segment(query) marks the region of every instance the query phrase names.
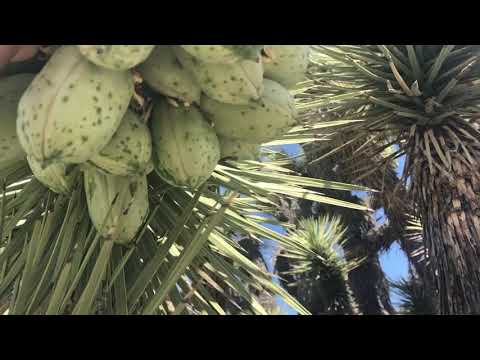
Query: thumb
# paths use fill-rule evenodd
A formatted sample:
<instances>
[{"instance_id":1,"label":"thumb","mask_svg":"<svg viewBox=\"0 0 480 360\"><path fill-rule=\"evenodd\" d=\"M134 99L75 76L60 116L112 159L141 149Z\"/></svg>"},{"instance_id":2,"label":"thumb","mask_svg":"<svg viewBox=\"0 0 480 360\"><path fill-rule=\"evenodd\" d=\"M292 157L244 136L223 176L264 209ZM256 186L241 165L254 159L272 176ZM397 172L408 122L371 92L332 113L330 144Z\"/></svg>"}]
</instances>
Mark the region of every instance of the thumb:
<instances>
[{"instance_id":1,"label":"thumb","mask_svg":"<svg viewBox=\"0 0 480 360\"><path fill-rule=\"evenodd\" d=\"M11 62L25 61L33 57L37 52L39 48L39 45L21 45L15 55L11 60Z\"/></svg>"},{"instance_id":2,"label":"thumb","mask_svg":"<svg viewBox=\"0 0 480 360\"><path fill-rule=\"evenodd\" d=\"M12 58L16 56L16 55L19 50L19 45L0 45L0 67L1 67L9 63Z\"/></svg>"},{"instance_id":3,"label":"thumb","mask_svg":"<svg viewBox=\"0 0 480 360\"><path fill-rule=\"evenodd\" d=\"M37 52L40 46L36 45L0 45L0 67L1 67L11 62L15 62L27 60L33 57Z\"/></svg>"}]
</instances>

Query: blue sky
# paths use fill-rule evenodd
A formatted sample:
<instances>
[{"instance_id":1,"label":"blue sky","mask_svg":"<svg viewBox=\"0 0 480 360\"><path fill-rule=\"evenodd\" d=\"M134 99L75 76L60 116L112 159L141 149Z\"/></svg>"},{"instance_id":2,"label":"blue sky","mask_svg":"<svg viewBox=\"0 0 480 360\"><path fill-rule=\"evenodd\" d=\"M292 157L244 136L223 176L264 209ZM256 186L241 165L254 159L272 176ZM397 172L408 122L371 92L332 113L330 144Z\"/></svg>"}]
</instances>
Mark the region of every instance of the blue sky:
<instances>
[{"instance_id":1,"label":"blue sky","mask_svg":"<svg viewBox=\"0 0 480 360\"><path fill-rule=\"evenodd\" d=\"M388 279L395 281L408 277L408 261L404 252L400 248L396 242L389 250L380 256L380 263ZM275 242L266 239L262 249L262 253L268 266L270 271L273 271L273 265L272 260L277 248ZM299 145L290 145L282 147L289 155L297 155L299 150ZM279 304L287 315L293 315L297 313L287 305L279 298ZM268 224L264 224L264 225L277 232L284 234L285 230L281 227ZM391 293L391 299L394 306L398 303L399 297L393 290ZM402 157L399 161L399 165L398 172L403 171L404 160ZM384 216L382 208L381 210L376 212L375 216L380 219Z\"/></svg>"}]
</instances>

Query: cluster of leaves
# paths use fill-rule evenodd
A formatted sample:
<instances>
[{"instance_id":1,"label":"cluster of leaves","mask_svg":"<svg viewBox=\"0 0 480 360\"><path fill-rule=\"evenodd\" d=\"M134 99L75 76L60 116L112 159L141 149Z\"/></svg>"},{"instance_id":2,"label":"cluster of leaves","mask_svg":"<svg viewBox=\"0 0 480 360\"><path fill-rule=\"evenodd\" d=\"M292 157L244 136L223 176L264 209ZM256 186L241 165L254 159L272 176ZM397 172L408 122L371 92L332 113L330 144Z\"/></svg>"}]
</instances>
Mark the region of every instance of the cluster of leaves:
<instances>
[{"instance_id":1,"label":"cluster of leaves","mask_svg":"<svg viewBox=\"0 0 480 360\"><path fill-rule=\"evenodd\" d=\"M273 211L280 196L305 198L334 205L351 206L362 211L364 207L331 198L322 194L321 189L330 188L350 190L363 188L296 176L274 162L259 162L227 163L219 165L209 181L195 193L169 186L153 173L149 178L151 211L148 220L131 246L122 247L100 237L91 224L84 199L81 174L71 196L55 195L33 178L26 162L2 171L3 191L1 198L0 231L2 235L0 246L0 301L2 313L21 314L226 314L223 298L228 302L233 296L240 297L246 305L241 313L264 314L269 313L255 295L249 290L253 287L262 288L271 296L280 296L302 315L310 312L271 279L271 275L250 260L231 234L247 236L259 242L264 238L275 240L281 245L302 249L302 245L265 227L262 222L271 221L261 214Z\"/></svg>"},{"instance_id":2,"label":"cluster of leaves","mask_svg":"<svg viewBox=\"0 0 480 360\"><path fill-rule=\"evenodd\" d=\"M341 219L337 217L331 217L327 215L317 219L300 219L298 229L289 232L292 245L297 244L302 245L297 248L290 245L281 250L276 261L276 267L283 279L283 286L304 304L314 315L329 314L357 314L358 310L348 285L348 273L360 263L361 259L347 260L343 253L343 247L347 239L346 234L346 229L341 223Z\"/></svg>"}]
</instances>

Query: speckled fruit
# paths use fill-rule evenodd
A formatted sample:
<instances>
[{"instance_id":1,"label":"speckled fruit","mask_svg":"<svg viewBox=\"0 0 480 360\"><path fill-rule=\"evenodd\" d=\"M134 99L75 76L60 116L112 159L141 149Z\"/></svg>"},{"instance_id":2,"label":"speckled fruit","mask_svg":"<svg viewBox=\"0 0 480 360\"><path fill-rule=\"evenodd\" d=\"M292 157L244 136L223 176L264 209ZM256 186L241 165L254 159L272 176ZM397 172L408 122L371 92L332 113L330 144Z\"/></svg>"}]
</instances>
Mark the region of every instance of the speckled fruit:
<instances>
[{"instance_id":1,"label":"speckled fruit","mask_svg":"<svg viewBox=\"0 0 480 360\"><path fill-rule=\"evenodd\" d=\"M281 85L265 78L264 83L264 92L262 98L257 101L252 101L247 105L231 105L218 102L203 95L201 102L201 108L207 117L214 122L216 132L222 137L261 144L267 142L277 139L290 130L296 123L296 111L294 99L290 93Z\"/></svg>"},{"instance_id":2,"label":"speckled fruit","mask_svg":"<svg viewBox=\"0 0 480 360\"><path fill-rule=\"evenodd\" d=\"M85 190L90 218L97 231L105 238L111 239L116 243L125 245L130 243L135 237L143 225L148 215L149 210L148 193L148 186L146 176L134 179L127 177L120 177L103 173L92 167L86 166L84 169L84 178Z\"/></svg>"},{"instance_id":3,"label":"speckled fruit","mask_svg":"<svg viewBox=\"0 0 480 360\"><path fill-rule=\"evenodd\" d=\"M155 45L77 45L81 52L88 60L97 65L111 70L124 71L132 68L140 64L145 61L154 49Z\"/></svg>"},{"instance_id":4,"label":"speckled fruit","mask_svg":"<svg viewBox=\"0 0 480 360\"><path fill-rule=\"evenodd\" d=\"M85 60L75 46L65 46L56 51L42 71L37 75L22 97L18 108L17 133L23 149L41 163L61 162L68 163L83 163L99 153L109 142L118 128L130 102L133 92L133 77L127 72L117 72L101 68Z\"/></svg>"},{"instance_id":5,"label":"speckled fruit","mask_svg":"<svg viewBox=\"0 0 480 360\"><path fill-rule=\"evenodd\" d=\"M266 77L279 83L288 88L293 88L299 83L305 80L307 69L309 63L310 45L273 45L268 47L269 53L273 56L273 60L264 62L265 76Z\"/></svg>"},{"instance_id":6,"label":"speckled fruit","mask_svg":"<svg viewBox=\"0 0 480 360\"><path fill-rule=\"evenodd\" d=\"M200 102L201 90L192 73L184 68L177 58L171 45L157 45L154 51L149 57L138 69L146 83L157 92L166 96L178 99L189 104Z\"/></svg>"},{"instance_id":7,"label":"speckled fruit","mask_svg":"<svg viewBox=\"0 0 480 360\"><path fill-rule=\"evenodd\" d=\"M221 158L231 158L237 160L255 160L259 157L260 151L260 145L256 144L249 143L245 141L235 140L219 137L219 140L221 152Z\"/></svg>"},{"instance_id":8,"label":"speckled fruit","mask_svg":"<svg viewBox=\"0 0 480 360\"><path fill-rule=\"evenodd\" d=\"M60 163L53 163L44 168L32 157L28 155L27 159L31 170L36 179L52 191L59 194L66 194L70 193L74 184L78 170L75 165L67 165Z\"/></svg>"},{"instance_id":9,"label":"speckled fruit","mask_svg":"<svg viewBox=\"0 0 480 360\"><path fill-rule=\"evenodd\" d=\"M247 60L239 61L232 64L211 64L202 62L190 55L179 46L174 49L179 60L185 68L191 71L204 93L211 98L220 102L231 104L247 104L251 100L259 99L263 90L263 66L259 56L255 61Z\"/></svg>"},{"instance_id":10,"label":"speckled fruit","mask_svg":"<svg viewBox=\"0 0 480 360\"><path fill-rule=\"evenodd\" d=\"M174 186L197 188L209 178L220 158L219 142L214 130L204 118L200 111L195 107L175 107L160 99L155 105L151 121L153 146L153 160L156 172L167 182Z\"/></svg>"},{"instance_id":11,"label":"speckled fruit","mask_svg":"<svg viewBox=\"0 0 480 360\"><path fill-rule=\"evenodd\" d=\"M31 74L22 74L0 79L0 170L3 170L25 159L26 155L21 146L17 136L16 125L18 103L23 93L35 76Z\"/></svg>"},{"instance_id":12,"label":"speckled fruit","mask_svg":"<svg viewBox=\"0 0 480 360\"><path fill-rule=\"evenodd\" d=\"M151 158L152 148L150 133L148 128L134 112L128 110L122 121L121 125L107 146L102 149L98 154L91 158L90 163L109 174L123 176L131 176L143 174L147 171L147 166Z\"/></svg>"},{"instance_id":13,"label":"speckled fruit","mask_svg":"<svg viewBox=\"0 0 480 360\"><path fill-rule=\"evenodd\" d=\"M230 64L237 61L244 60L256 60L261 53L261 51L264 47L264 45L180 45L184 50L199 60L206 63L221 64Z\"/></svg>"}]
</instances>

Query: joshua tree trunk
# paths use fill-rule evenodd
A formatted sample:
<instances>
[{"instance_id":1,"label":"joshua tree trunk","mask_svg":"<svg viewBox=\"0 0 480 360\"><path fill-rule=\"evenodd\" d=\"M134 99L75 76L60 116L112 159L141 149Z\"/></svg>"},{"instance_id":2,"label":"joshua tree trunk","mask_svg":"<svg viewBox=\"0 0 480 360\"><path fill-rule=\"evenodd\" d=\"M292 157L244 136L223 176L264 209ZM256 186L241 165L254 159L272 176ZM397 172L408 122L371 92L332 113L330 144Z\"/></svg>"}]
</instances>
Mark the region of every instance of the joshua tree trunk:
<instances>
[{"instance_id":1,"label":"joshua tree trunk","mask_svg":"<svg viewBox=\"0 0 480 360\"><path fill-rule=\"evenodd\" d=\"M440 310L442 314L480 314L480 175L478 162L475 167L464 163L453 156L451 171L448 177L443 174L435 167L429 166L427 161L419 162L415 167L414 189L419 207L420 215L424 224L423 233L427 253L436 272L435 282L439 292ZM480 159L480 151L472 147L468 149L473 159Z\"/></svg>"},{"instance_id":2,"label":"joshua tree trunk","mask_svg":"<svg viewBox=\"0 0 480 360\"><path fill-rule=\"evenodd\" d=\"M367 258L367 259L363 264L349 273L350 286L357 300L358 306L361 312L366 315L386 315L393 314L395 311L390 301L388 292L389 292L388 284L381 270L378 257Z\"/></svg>"},{"instance_id":3,"label":"joshua tree trunk","mask_svg":"<svg viewBox=\"0 0 480 360\"><path fill-rule=\"evenodd\" d=\"M387 315L395 312L390 300L388 282L381 267L379 259L378 252L370 248L369 243L371 244L373 239L367 236L358 238L352 237L345 247L347 257L356 258L360 258L364 257L365 259L359 266L349 272L349 278L350 286L356 299L359 309L363 314L370 315Z\"/></svg>"}]
</instances>

